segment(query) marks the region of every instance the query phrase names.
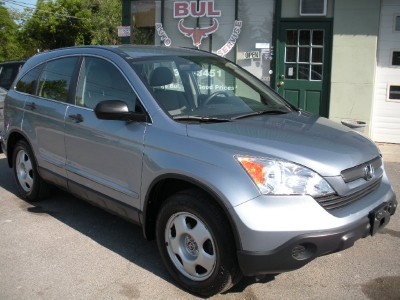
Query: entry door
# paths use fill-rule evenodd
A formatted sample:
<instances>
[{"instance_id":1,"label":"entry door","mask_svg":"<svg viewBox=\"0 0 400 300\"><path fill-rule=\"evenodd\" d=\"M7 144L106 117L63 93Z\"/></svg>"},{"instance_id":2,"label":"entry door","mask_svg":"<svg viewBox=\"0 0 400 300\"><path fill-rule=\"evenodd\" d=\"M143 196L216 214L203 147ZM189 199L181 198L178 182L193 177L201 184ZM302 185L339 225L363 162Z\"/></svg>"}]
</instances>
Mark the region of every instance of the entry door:
<instances>
[{"instance_id":1,"label":"entry door","mask_svg":"<svg viewBox=\"0 0 400 300\"><path fill-rule=\"evenodd\" d=\"M280 94L291 103L296 106L317 115L328 117L329 97L330 72L331 52L331 22L282 22L281 24L278 54L278 68L277 89Z\"/></svg>"}]
</instances>

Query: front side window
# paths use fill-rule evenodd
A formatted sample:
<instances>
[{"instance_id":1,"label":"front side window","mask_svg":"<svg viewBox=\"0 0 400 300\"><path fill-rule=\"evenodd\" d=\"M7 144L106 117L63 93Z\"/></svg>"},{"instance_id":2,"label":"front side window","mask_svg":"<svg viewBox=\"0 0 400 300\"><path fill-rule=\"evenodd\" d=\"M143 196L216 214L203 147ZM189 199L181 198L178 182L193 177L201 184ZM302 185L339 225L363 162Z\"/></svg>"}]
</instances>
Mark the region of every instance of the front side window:
<instances>
[{"instance_id":1,"label":"front side window","mask_svg":"<svg viewBox=\"0 0 400 300\"><path fill-rule=\"evenodd\" d=\"M37 80L43 68L44 64L43 64L34 68L27 73L18 81L16 85L16 89L17 91L33 95L35 95L36 86L37 84Z\"/></svg>"},{"instance_id":2,"label":"front side window","mask_svg":"<svg viewBox=\"0 0 400 300\"><path fill-rule=\"evenodd\" d=\"M99 102L106 100L119 100L123 101L127 104L130 111L135 111L135 107L137 98L136 95L125 78L117 68L109 62L102 59L90 57L83 58L84 59L79 78L76 100L76 104L80 106L93 109Z\"/></svg>"},{"instance_id":3,"label":"front side window","mask_svg":"<svg viewBox=\"0 0 400 300\"><path fill-rule=\"evenodd\" d=\"M277 113L285 113L295 110L273 91L253 76L227 60L214 56L167 56L142 59L131 62L132 66L159 104L172 116L177 120L183 116L209 117L229 119L252 113L265 113L269 111ZM173 86L176 79L175 72L179 74L181 82L178 89L168 89L168 87ZM166 67L174 65L174 68Z\"/></svg>"},{"instance_id":4,"label":"front side window","mask_svg":"<svg viewBox=\"0 0 400 300\"><path fill-rule=\"evenodd\" d=\"M45 67L39 81L38 91L38 95L45 98L59 101L63 102L67 102L68 98L68 94L71 78L76 64L79 58L77 57L70 57L68 58L63 58L48 62Z\"/></svg>"}]
</instances>

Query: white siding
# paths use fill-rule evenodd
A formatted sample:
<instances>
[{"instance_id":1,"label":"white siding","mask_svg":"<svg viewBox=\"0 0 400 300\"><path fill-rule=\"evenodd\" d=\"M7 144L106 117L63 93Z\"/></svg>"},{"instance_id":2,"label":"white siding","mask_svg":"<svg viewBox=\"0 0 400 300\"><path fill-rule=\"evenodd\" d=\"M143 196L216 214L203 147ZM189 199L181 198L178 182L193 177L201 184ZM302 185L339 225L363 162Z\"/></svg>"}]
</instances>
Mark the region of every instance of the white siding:
<instances>
[{"instance_id":1,"label":"white siding","mask_svg":"<svg viewBox=\"0 0 400 300\"><path fill-rule=\"evenodd\" d=\"M372 139L377 142L400 143L400 101L397 102L389 101L387 94L389 84L400 85L400 66L396 67L391 66L392 50L396 49L400 51L400 32L394 32L394 15L400 15L400 0L381 0L381 7L380 26L378 40L378 53L375 83L375 88L372 123Z\"/></svg>"}]
</instances>

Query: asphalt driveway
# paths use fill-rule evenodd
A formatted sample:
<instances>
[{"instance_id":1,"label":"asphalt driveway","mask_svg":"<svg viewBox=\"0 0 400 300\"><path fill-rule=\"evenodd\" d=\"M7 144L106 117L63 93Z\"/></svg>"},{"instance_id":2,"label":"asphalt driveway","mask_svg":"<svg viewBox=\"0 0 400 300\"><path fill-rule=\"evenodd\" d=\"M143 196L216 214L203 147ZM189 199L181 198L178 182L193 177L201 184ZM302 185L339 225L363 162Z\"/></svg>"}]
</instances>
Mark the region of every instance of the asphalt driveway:
<instances>
[{"instance_id":1,"label":"asphalt driveway","mask_svg":"<svg viewBox=\"0 0 400 300\"><path fill-rule=\"evenodd\" d=\"M8 168L4 154L0 154L0 299L193 299L197 297L187 293L177 286L163 265L155 241L149 242L143 238L141 228L86 203L58 189L50 199L32 205L19 198L13 179L12 170ZM381 233L375 236L360 240L351 248L341 252L318 258L298 271L268 276L257 283L254 278L245 278L233 289L222 295L216 295L214 299L400 299L400 209L388 225ZM399 199L400 191L400 163L386 162L386 169Z\"/></svg>"}]
</instances>

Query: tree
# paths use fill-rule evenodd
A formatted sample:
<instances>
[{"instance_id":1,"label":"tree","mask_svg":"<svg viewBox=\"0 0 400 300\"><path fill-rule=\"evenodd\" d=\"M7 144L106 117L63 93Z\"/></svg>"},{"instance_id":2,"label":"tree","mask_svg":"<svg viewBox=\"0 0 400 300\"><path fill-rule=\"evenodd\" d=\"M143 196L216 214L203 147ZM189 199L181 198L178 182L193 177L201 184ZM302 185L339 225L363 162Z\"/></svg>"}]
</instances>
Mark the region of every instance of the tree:
<instances>
[{"instance_id":1,"label":"tree","mask_svg":"<svg viewBox=\"0 0 400 300\"><path fill-rule=\"evenodd\" d=\"M121 24L122 16L122 4L120 0L38 0L35 9L27 8L22 11L14 9L7 10L0 0L0 60L22 57L29 57L36 53L38 49L41 51L45 50L78 45L101 44L120 44L121 40L118 36L117 27Z\"/></svg>"},{"instance_id":2,"label":"tree","mask_svg":"<svg viewBox=\"0 0 400 300\"><path fill-rule=\"evenodd\" d=\"M0 60L7 60L22 57L23 55L23 51L18 41L17 35L18 31L18 26L12 19L8 11L5 7L3 2L0 2Z\"/></svg>"},{"instance_id":3,"label":"tree","mask_svg":"<svg viewBox=\"0 0 400 300\"><path fill-rule=\"evenodd\" d=\"M121 24L122 16L122 5L120 0L86 0L86 4L90 9L92 13L91 21L92 27L91 44L96 45L113 45L120 44L121 40L118 35L117 27Z\"/></svg>"},{"instance_id":4,"label":"tree","mask_svg":"<svg viewBox=\"0 0 400 300\"><path fill-rule=\"evenodd\" d=\"M79 45L86 45L91 43L92 28L91 21L92 13L83 0L49 0L51 1L37 0L36 9L32 15L23 25L23 35L27 38L34 40L37 48L44 49L53 49L63 47Z\"/></svg>"},{"instance_id":5,"label":"tree","mask_svg":"<svg viewBox=\"0 0 400 300\"><path fill-rule=\"evenodd\" d=\"M52 49L69 46L96 44L120 44L121 42L116 29L121 22L122 17L121 0L38 0L34 11L30 18L22 23L23 38L34 48L45 49Z\"/></svg>"}]
</instances>

